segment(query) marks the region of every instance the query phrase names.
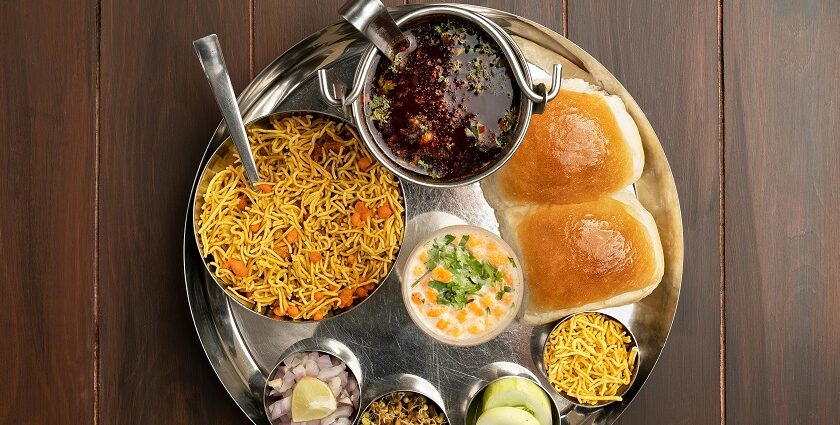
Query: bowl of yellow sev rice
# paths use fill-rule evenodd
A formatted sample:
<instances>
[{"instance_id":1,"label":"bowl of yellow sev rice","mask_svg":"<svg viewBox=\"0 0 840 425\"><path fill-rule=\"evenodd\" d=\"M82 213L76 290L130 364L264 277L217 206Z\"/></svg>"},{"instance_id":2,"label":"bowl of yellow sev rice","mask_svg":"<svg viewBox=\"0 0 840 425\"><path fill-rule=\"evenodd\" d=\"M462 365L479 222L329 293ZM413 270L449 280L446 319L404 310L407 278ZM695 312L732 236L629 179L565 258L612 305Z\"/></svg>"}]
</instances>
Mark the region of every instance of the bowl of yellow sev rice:
<instances>
[{"instance_id":1,"label":"bowl of yellow sev rice","mask_svg":"<svg viewBox=\"0 0 840 425\"><path fill-rule=\"evenodd\" d=\"M565 317L557 323L549 334L544 346L543 356L543 369L551 385L558 393L569 401L579 406L595 408L602 407L617 401L623 401L622 397L632 385L638 373L640 360L637 342L627 326L612 316L598 312L581 312Z\"/></svg>"},{"instance_id":2,"label":"bowl of yellow sev rice","mask_svg":"<svg viewBox=\"0 0 840 425\"><path fill-rule=\"evenodd\" d=\"M229 297L252 312L272 319L307 322L328 319L351 309L365 300L379 288L391 272L402 245L405 227L405 200L399 180L369 154L352 126L343 119L322 112L290 111L271 114L248 123L246 130L262 182L252 187L245 176L242 164L230 138L219 146L203 170L195 193L193 224L197 245L208 272Z\"/></svg>"}]
</instances>

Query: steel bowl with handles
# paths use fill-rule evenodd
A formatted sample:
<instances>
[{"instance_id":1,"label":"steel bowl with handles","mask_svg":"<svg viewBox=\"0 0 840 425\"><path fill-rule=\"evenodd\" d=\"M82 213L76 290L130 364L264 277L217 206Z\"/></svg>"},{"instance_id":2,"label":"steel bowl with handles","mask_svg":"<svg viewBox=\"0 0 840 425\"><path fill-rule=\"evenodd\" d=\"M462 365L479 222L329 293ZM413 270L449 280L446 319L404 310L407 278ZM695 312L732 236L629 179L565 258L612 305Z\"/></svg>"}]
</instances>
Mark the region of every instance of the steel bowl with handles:
<instances>
[{"instance_id":1,"label":"steel bowl with handles","mask_svg":"<svg viewBox=\"0 0 840 425\"><path fill-rule=\"evenodd\" d=\"M402 165L403 161L395 156L385 143L375 138L365 112L365 106L379 60L387 60L377 47L373 44L364 51L356 70L352 87L347 94L340 88L344 84L334 84L330 80L326 69L319 69L318 74L321 94L329 104L343 106L348 118L354 122L361 138L371 153L387 168L402 179L427 187L443 188L469 185L487 177L505 164L519 147L526 133L532 113L541 113L547 102L555 98L559 92L562 71L561 64L554 65L550 91L546 91L544 83L534 87L529 68L523 54L510 35L490 20L470 10L454 5L431 5L413 10L395 20L396 25L403 27L424 18L459 18L477 26L497 43L511 67L514 79L521 93L517 125L513 133L513 139L493 161L483 166L478 172L456 179L438 179L409 169ZM365 16L343 14L346 19L358 28L364 26L364 20L391 19L380 15L389 13L383 7ZM367 12L369 4L377 4L378 0L356 0L366 6L356 8Z\"/></svg>"},{"instance_id":2,"label":"steel bowl with handles","mask_svg":"<svg viewBox=\"0 0 840 425\"><path fill-rule=\"evenodd\" d=\"M293 320L272 318L254 310L254 306L230 289L227 284L216 276L212 271L209 263L211 259L202 255L204 251L198 232L198 224L205 193L211 180L219 171L223 170L236 162L236 150L232 140L229 136L213 153L207 163L201 171L192 204L193 218L192 223L195 240L206 270L216 283L229 298L253 313L269 319L295 323L306 323L313 322L313 320ZM278 112L263 116L248 123L244 127L264 126L272 120L299 115L310 115L314 117L321 117L344 123L352 127L352 124L345 119L328 113L304 110ZM338 316L362 304L375 294L393 271L395 264L403 243L402 237L398 242L398 251L386 274L376 285L373 291L360 301L349 308L336 312L332 315L322 320L328 320ZM399 187L403 205L403 215L406 210L406 199L401 181Z\"/></svg>"}]
</instances>

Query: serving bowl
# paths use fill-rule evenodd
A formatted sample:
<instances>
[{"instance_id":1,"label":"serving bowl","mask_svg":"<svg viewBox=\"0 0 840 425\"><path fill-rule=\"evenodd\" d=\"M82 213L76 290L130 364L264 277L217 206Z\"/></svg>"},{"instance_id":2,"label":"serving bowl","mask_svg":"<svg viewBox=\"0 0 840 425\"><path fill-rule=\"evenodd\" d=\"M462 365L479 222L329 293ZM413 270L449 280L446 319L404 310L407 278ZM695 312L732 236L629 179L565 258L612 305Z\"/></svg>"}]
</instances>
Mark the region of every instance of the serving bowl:
<instances>
[{"instance_id":1,"label":"serving bowl","mask_svg":"<svg viewBox=\"0 0 840 425\"><path fill-rule=\"evenodd\" d=\"M204 167L199 174L198 183L192 197L191 209L193 214L192 227L194 237L199 253L204 252L198 230L199 219L204 201L203 195L207 190L212 179L218 172L237 162L236 149L232 140L229 136L217 148L212 154ZM290 320L270 317L254 310L253 305L229 288L228 284L215 275L210 265L210 256L202 258L204 266L208 274L223 291L227 297L245 308L252 313L261 317L293 323L304 323L311 322L314 320ZM340 122L352 127L346 120L338 116L323 112L304 110L293 110L273 113L255 119L245 125L246 129L254 127L264 127L272 121L292 116L309 115L329 119ZM400 252L405 234L404 230L397 242L397 252L386 273L376 284L370 293L350 307L336 311L321 320L329 320L355 308L374 296L393 270ZM406 199L401 182L398 186L402 201L403 213L403 223L405 223Z\"/></svg>"},{"instance_id":2,"label":"serving bowl","mask_svg":"<svg viewBox=\"0 0 840 425\"><path fill-rule=\"evenodd\" d=\"M627 325L617 318L609 314L597 311L586 311L568 315L557 322L548 333L546 340L543 345L542 354L545 354L551 334L561 326L576 316L587 314L594 314L602 316L617 323L623 332L625 332L630 338L630 342L626 344L626 348L632 349L636 348L637 352L629 383L622 385L615 395L622 398L633 385L639 372L639 368L642 362L641 353L638 349L638 343L635 337ZM594 404L581 403L577 398L571 396L565 392L558 389L549 383L550 390L554 391L571 403L579 407L595 409L606 406L617 401L614 400L607 400ZM542 372L548 379L548 373L547 366L541 357L538 361Z\"/></svg>"},{"instance_id":3,"label":"serving bowl","mask_svg":"<svg viewBox=\"0 0 840 425\"><path fill-rule=\"evenodd\" d=\"M321 354L325 354L338 359L343 362L350 376L354 378L359 391L359 397L355 403L354 411L350 418L351 423L355 423L361 412L361 394L363 390L363 377L359 361L350 349L340 342L328 338L316 339L313 338L300 341L287 349L281 356L277 363L267 376L263 391L263 408L267 418L271 418L270 407L273 402L269 402L269 395L272 389L269 384L270 381L279 377L278 372L285 362L295 355L301 353L306 353L315 352ZM269 420L273 424L277 421Z\"/></svg>"},{"instance_id":4,"label":"serving bowl","mask_svg":"<svg viewBox=\"0 0 840 425\"><path fill-rule=\"evenodd\" d=\"M414 247L405 264L402 274L401 291L404 304L409 315L416 326L430 337L449 345L464 347L476 346L496 338L508 328L517 316L522 303L525 286L522 268L517 266L520 262L514 250L499 236L479 226L467 225L454 225L442 228L432 233ZM413 306L411 299L412 287L420 280L414 276L411 270L415 260L421 251L429 249L434 240L448 234L478 236L491 242L505 252L514 265L511 272L512 282L509 286L513 287L513 300L509 310L503 318L493 325L489 331L474 336L452 337L435 333L430 324L425 323L417 307Z\"/></svg>"},{"instance_id":5,"label":"serving bowl","mask_svg":"<svg viewBox=\"0 0 840 425\"><path fill-rule=\"evenodd\" d=\"M453 5L431 5L417 8L396 19L395 23L402 28L425 19L441 19L452 18L461 19L476 26L492 39L500 48L511 68L515 84L520 92L520 99L518 119L510 141L496 158L475 172L464 177L449 179L440 179L408 169L371 130L365 107L371 97L370 90L377 66L381 60L389 60L373 45L369 46L362 55L356 70L352 88L346 93L330 81L325 68L318 71L321 94L328 103L342 106L359 131L359 135L371 153L387 168L402 179L427 187L442 188L465 186L476 182L494 173L508 161L522 142L534 111L541 112L547 102L553 99L559 93L562 67L555 63L549 92L543 83L534 87L530 71L523 53L510 35L490 20L465 8ZM369 0L361 3L374 3Z\"/></svg>"},{"instance_id":6,"label":"serving bowl","mask_svg":"<svg viewBox=\"0 0 840 425\"><path fill-rule=\"evenodd\" d=\"M415 375L406 373L402 373L385 377L363 393L363 399L370 400L360 411L359 419L370 408L373 403L388 395L399 392L417 394L423 396L432 404L436 406L439 412L443 414L447 424L453 425L450 419L439 391L427 380Z\"/></svg>"}]
</instances>

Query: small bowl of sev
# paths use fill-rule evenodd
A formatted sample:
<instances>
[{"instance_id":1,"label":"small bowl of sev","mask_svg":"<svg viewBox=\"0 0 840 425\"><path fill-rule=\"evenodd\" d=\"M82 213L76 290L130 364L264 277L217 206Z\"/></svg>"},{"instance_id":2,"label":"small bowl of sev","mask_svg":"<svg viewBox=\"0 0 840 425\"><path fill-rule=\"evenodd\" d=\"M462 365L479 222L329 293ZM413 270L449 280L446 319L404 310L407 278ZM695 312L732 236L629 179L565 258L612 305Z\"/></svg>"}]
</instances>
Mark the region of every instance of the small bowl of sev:
<instances>
[{"instance_id":1,"label":"small bowl of sev","mask_svg":"<svg viewBox=\"0 0 840 425\"><path fill-rule=\"evenodd\" d=\"M264 317L291 322L308 322L329 319L358 306L375 292L390 274L402 245L405 227L405 200L399 180L373 158L360 140L354 127L342 119L325 113L309 111L290 111L271 114L248 123L246 131L262 182L252 187L245 176L243 166L229 137L214 152L202 172L194 195L193 224L197 246L209 274L231 300Z\"/></svg>"},{"instance_id":2,"label":"small bowl of sev","mask_svg":"<svg viewBox=\"0 0 840 425\"><path fill-rule=\"evenodd\" d=\"M602 407L617 401L622 401L622 397L632 385L638 373L640 361L637 341L630 331L622 322L607 314L596 312L583 312L570 315L558 322L548 335L543 351L543 367L547 377L553 388L562 396L575 405L594 408Z\"/></svg>"}]
</instances>

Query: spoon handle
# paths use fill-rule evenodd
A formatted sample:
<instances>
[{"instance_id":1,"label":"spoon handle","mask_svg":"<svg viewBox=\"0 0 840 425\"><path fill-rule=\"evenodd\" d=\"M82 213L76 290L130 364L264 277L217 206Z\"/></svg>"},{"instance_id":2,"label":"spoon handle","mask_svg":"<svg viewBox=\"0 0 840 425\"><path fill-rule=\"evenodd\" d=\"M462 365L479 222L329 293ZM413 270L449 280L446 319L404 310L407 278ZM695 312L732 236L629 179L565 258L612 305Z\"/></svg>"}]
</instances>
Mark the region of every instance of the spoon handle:
<instances>
[{"instance_id":1,"label":"spoon handle","mask_svg":"<svg viewBox=\"0 0 840 425\"><path fill-rule=\"evenodd\" d=\"M244 167L246 177L251 184L252 188L261 181L242 119L236 98L218 39L217 34L211 34L193 42L196 51L218 105L221 111L237 151Z\"/></svg>"},{"instance_id":2,"label":"spoon handle","mask_svg":"<svg viewBox=\"0 0 840 425\"><path fill-rule=\"evenodd\" d=\"M339 8L339 14L359 31L382 53L391 61L399 51L399 46L406 38L380 0L349 0Z\"/></svg>"}]
</instances>

